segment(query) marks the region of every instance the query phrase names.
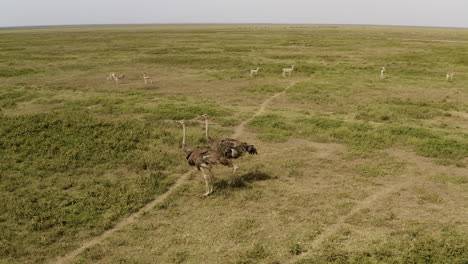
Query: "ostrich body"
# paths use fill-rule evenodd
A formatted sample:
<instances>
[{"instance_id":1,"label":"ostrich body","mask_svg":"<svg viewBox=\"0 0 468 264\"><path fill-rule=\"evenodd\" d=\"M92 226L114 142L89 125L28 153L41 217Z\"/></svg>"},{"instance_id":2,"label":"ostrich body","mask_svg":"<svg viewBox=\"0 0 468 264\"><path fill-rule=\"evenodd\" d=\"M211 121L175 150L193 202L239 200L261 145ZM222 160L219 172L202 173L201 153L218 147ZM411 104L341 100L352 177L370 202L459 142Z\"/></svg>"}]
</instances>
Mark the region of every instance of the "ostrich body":
<instances>
[{"instance_id":1,"label":"ostrich body","mask_svg":"<svg viewBox=\"0 0 468 264\"><path fill-rule=\"evenodd\" d=\"M219 164L230 167L234 167L231 161L219 152L208 147L200 147L190 148L185 144L186 132L185 123L183 120L178 122L181 123L183 129L183 133L182 148L186 154L186 158L190 166L194 166L202 172L204 178L206 190L204 196L207 196L213 192L214 175L211 170L213 166Z\"/></svg>"},{"instance_id":2,"label":"ostrich body","mask_svg":"<svg viewBox=\"0 0 468 264\"><path fill-rule=\"evenodd\" d=\"M234 139L230 138L226 138L221 140L215 140L209 136L209 128L208 115L204 114L203 116L205 119L205 134L208 144L211 149L216 151L221 154L226 158L230 160L232 159L236 159L242 156L246 153L253 155L258 153L254 145L250 145L244 142ZM232 184L234 181L234 176L238 168L239 167L233 164L233 171L230 180Z\"/></svg>"}]
</instances>

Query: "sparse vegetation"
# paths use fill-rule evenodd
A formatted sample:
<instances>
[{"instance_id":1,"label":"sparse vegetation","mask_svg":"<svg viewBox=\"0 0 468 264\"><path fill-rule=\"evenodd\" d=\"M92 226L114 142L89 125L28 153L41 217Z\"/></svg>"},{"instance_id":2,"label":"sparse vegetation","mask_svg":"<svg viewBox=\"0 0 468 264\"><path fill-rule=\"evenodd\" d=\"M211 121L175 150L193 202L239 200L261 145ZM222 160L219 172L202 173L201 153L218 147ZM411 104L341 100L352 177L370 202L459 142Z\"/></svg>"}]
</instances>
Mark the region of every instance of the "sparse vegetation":
<instances>
[{"instance_id":1,"label":"sparse vegetation","mask_svg":"<svg viewBox=\"0 0 468 264\"><path fill-rule=\"evenodd\" d=\"M217 168L216 191L208 198L200 198L204 186L198 174L176 189L166 200L138 218L136 222L79 255L74 263L342 263L465 263L468 258L466 215L468 136L467 30L434 28L258 25L161 26L82 27L0 30L0 248L0 263L44 263L75 249L84 242L101 234L164 192L189 168L181 149L181 130L175 120L187 119L187 143L191 146L206 144L200 115L209 114L213 138L229 136L238 124L251 118L265 100L291 86L286 93L273 99L262 113L249 121L240 139L258 147L259 155L244 157L235 182L231 187L227 181L230 170ZM105 79L110 72L126 73L119 86ZM291 77L282 77L282 68L295 67ZM458 72L452 82L445 81L446 71ZM144 85L142 72L152 76L153 84ZM254 79L249 77L249 69L262 68ZM382 65L386 67L385 78L379 78ZM428 42L431 38L450 41ZM393 189L402 181L408 185ZM372 194L385 193L370 200Z\"/></svg>"}]
</instances>

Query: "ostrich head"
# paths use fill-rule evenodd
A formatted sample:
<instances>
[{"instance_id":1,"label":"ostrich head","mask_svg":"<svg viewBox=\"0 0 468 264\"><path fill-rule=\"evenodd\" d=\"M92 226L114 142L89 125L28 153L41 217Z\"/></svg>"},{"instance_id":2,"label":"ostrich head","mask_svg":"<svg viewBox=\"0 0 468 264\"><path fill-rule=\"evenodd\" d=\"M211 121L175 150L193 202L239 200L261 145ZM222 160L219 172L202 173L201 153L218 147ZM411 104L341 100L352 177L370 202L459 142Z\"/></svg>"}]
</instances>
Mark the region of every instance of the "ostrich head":
<instances>
[{"instance_id":1,"label":"ostrich head","mask_svg":"<svg viewBox=\"0 0 468 264\"><path fill-rule=\"evenodd\" d=\"M258 154L257 151L257 150L254 145L249 145L246 147L246 151L250 154Z\"/></svg>"}]
</instances>

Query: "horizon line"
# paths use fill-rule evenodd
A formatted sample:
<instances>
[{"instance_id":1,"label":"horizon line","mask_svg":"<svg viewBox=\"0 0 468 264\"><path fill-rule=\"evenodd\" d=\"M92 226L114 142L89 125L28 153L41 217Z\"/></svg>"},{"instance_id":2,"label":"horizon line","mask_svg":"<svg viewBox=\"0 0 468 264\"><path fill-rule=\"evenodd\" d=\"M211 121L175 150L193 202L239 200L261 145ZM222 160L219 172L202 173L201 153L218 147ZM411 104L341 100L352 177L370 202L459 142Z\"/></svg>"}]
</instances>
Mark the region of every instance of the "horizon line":
<instances>
[{"instance_id":1,"label":"horizon line","mask_svg":"<svg viewBox=\"0 0 468 264\"><path fill-rule=\"evenodd\" d=\"M35 25L13 26L4 26L0 27L0 30L11 29L25 29L56 28L79 27L83 27L88 26L92 27L103 26L135 26L168 25L166 26L173 25L287 25L324 26L370 26L393 27L408 27L431 28L439 28L462 29L468 29L468 27L456 26L432 26L410 25L403 25L381 24L344 24L312 23L220 23L199 22L195 23L123 23L109 24L105 23L101 24L63 24L41 25Z\"/></svg>"}]
</instances>

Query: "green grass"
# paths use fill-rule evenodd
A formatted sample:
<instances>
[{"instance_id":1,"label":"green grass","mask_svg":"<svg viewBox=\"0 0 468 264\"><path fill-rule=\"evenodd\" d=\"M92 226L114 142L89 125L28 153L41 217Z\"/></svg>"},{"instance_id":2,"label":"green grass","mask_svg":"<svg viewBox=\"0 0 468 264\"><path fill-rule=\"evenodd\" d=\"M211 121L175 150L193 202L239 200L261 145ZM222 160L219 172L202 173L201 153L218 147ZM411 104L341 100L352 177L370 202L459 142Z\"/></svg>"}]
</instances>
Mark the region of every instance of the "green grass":
<instances>
[{"instance_id":1,"label":"green grass","mask_svg":"<svg viewBox=\"0 0 468 264\"><path fill-rule=\"evenodd\" d=\"M325 245L323 249L315 257L306 259L299 262L303 264L310 263L401 263L464 263L467 257L466 250L466 240L458 233L448 233L438 237L434 237L428 234L419 232L414 234L394 234L392 241L375 241L375 245L370 245L364 249L350 250L342 249L339 244L332 242Z\"/></svg>"},{"instance_id":2,"label":"green grass","mask_svg":"<svg viewBox=\"0 0 468 264\"><path fill-rule=\"evenodd\" d=\"M198 172L160 204L102 243L87 250L73 261L80 263L284 263L290 260L300 263L462 263L467 257L466 215L460 210L466 203L466 169L468 153L468 100L467 29L354 26L254 25L163 25L157 26L111 26L0 30L0 241L0 263L45 263L76 248L84 242L102 233L168 189L189 167L180 148L182 130L175 120L187 119L187 145L194 146L206 144L202 114L210 115L211 135L216 138L227 136L242 122L251 118L265 100L291 86L285 93L271 101L264 112L251 120L238 138L256 146L260 154L235 161L240 167L234 186L228 185L228 169L216 168L215 194L201 199L204 187ZM409 186L376 200L355 215L348 215L370 196L410 178ZM316 238L337 224L339 218L346 222L316 247L312 247ZM126 73L120 85L105 79L110 72ZM295 64L292 77L282 77L281 69ZM143 71L153 77L153 84L144 85L142 78ZM457 72L452 82L444 81L447 70ZM251 78L248 70L261 67L258 76ZM380 78L379 69L386 66L386 78ZM414 154L395 155L399 151Z\"/></svg>"},{"instance_id":3,"label":"green grass","mask_svg":"<svg viewBox=\"0 0 468 264\"><path fill-rule=\"evenodd\" d=\"M249 125L259 132L259 139L265 142L285 142L290 136L301 137L322 142L335 142L348 144L352 153L368 155L372 153L376 150L403 145L410 145L419 154L423 156L441 159L450 160L456 162L465 158L468 154L468 146L465 140L458 139L458 133L451 134L439 131L435 131L425 128L402 125L387 124L375 125L369 123L352 121L347 121L323 117L298 117L292 122L291 117L289 122L281 121L289 119L278 115L267 114L256 117ZM466 138L466 133L462 135Z\"/></svg>"},{"instance_id":4,"label":"green grass","mask_svg":"<svg viewBox=\"0 0 468 264\"><path fill-rule=\"evenodd\" d=\"M3 161L1 165L1 202L5 209L1 216L1 224L4 231L2 254L10 259L19 258L35 255L39 257L71 247L67 243L73 238L97 234L111 227L116 220L136 210L158 193L164 192L174 179L166 175L168 168L176 166L180 156L171 152L151 149L150 143L160 145L173 146L178 143L159 125L129 121L103 121L93 118L87 114L78 112L66 114L43 114L1 118L2 127L0 131L1 145L0 155ZM125 167L130 172L118 171ZM149 141L149 138L158 139Z\"/></svg>"},{"instance_id":5,"label":"green grass","mask_svg":"<svg viewBox=\"0 0 468 264\"><path fill-rule=\"evenodd\" d=\"M255 129L265 131L259 137L262 141L269 142L283 142L287 140L289 136L293 134L294 130L293 126L289 125L283 121L281 117L277 115L270 114L262 115L257 117L249 123L249 126Z\"/></svg>"}]
</instances>

